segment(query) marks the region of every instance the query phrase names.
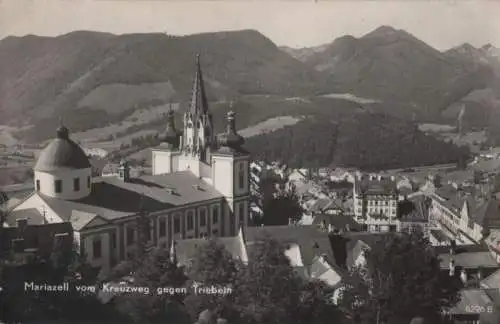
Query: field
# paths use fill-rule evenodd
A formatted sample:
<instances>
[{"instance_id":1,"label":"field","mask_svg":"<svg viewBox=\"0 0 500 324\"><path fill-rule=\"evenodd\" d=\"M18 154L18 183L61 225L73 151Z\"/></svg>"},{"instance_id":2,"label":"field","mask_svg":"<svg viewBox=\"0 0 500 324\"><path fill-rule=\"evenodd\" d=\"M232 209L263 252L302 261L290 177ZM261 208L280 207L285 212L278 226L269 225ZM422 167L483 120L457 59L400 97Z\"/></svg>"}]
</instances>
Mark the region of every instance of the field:
<instances>
[{"instance_id":1,"label":"field","mask_svg":"<svg viewBox=\"0 0 500 324\"><path fill-rule=\"evenodd\" d=\"M156 100L163 102L167 102L171 99L175 92L171 83L169 82L162 83L152 83L136 85L116 84L104 85L97 88L92 91L78 102L78 107L92 107L95 109L103 110L110 114L118 114L125 110L130 109L142 102L150 102Z\"/></svg>"},{"instance_id":2,"label":"field","mask_svg":"<svg viewBox=\"0 0 500 324\"><path fill-rule=\"evenodd\" d=\"M336 99L340 99L354 102L360 104L367 104L380 103L380 101L378 100L369 99L365 98L358 97L352 94L347 93L343 94L336 93L332 93L330 94L322 95L322 97L327 98Z\"/></svg>"},{"instance_id":3,"label":"field","mask_svg":"<svg viewBox=\"0 0 500 324\"><path fill-rule=\"evenodd\" d=\"M248 127L239 131L240 135L247 138L250 137L275 131L284 127L293 125L302 119L300 117L284 116L278 116L280 117L271 118L267 120L250 127Z\"/></svg>"},{"instance_id":4,"label":"field","mask_svg":"<svg viewBox=\"0 0 500 324\"><path fill-rule=\"evenodd\" d=\"M433 124L427 123L429 124L421 124L419 125L419 129L423 132L432 132L436 133L445 132L450 132L454 131L456 127L448 125L442 124Z\"/></svg>"},{"instance_id":5,"label":"field","mask_svg":"<svg viewBox=\"0 0 500 324\"><path fill-rule=\"evenodd\" d=\"M72 134L72 138L83 143L94 142L102 142L100 141L108 142L107 140L118 133L126 131L130 127L149 123L163 117L169 108L169 105L162 105L138 110L133 113L124 119L122 122L110 125L105 127L92 129L82 132ZM135 134L125 136L123 141L121 138L114 138L113 141L114 147L119 147L120 144L130 140L130 136L134 137L139 135ZM172 109L176 110L180 107L178 103L172 104Z\"/></svg>"}]
</instances>

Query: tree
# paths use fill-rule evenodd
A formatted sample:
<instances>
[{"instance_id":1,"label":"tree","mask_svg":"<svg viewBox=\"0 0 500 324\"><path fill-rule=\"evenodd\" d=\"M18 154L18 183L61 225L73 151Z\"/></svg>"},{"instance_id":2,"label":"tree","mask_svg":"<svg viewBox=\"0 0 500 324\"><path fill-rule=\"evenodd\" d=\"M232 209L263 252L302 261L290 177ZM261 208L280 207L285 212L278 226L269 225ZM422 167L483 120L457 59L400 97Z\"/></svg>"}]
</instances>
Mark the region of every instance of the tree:
<instances>
[{"instance_id":1,"label":"tree","mask_svg":"<svg viewBox=\"0 0 500 324\"><path fill-rule=\"evenodd\" d=\"M275 195L271 197L265 197L263 203L263 216L262 223L265 225L286 225L291 221L294 223L298 222L301 218L304 211L300 203L300 199L297 194L295 186L289 185L277 191Z\"/></svg>"},{"instance_id":2,"label":"tree","mask_svg":"<svg viewBox=\"0 0 500 324\"><path fill-rule=\"evenodd\" d=\"M126 314L130 316L134 322L146 322L171 321L177 323L182 323L185 318L182 307L183 295L178 293L171 293L158 292L158 288L179 288L184 286L187 279L182 269L170 260L170 253L164 249L154 248L147 253L143 258L139 266L135 268L131 276L132 280L134 286L149 288L149 294L126 294L116 297L117 303Z\"/></svg>"},{"instance_id":3,"label":"tree","mask_svg":"<svg viewBox=\"0 0 500 324\"><path fill-rule=\"evenodd\" d=\"M366 266L354 271L346 278L341 303L346 310L354 319L356 323L409 323L415 316L425 316L431 323L439 323L441 311L453 306L458 300L459 283L456 277L450 277L440 269L440 262L428 240L417 230L409 234L394 235L381 240L373 245L370 250L365 252Z\"/></svg>"},{"instance_id":4,"label":"tree","mask_svg":"<svg viewBox=\"0 0 500 324\"><path fill-rule=\"evenodd\" d=\"M199 284L205 286L211 286L234 289L234 282L236 278L239 266L228 251L220 244L215 240L212 239L199 247L188 271L188 287ZM195 319L201 311L208 309L213 310L218 316L227 317L231 317L233 312L232 301L233 296L231 294L225 295L200 295L191 293L186 298L184 303L193 319Z\"/></svg>"},{"instance_id":5,"label":"tree","mask_svg":"<svg viewBox=\"0 0 500 324\"><path fill-rule=\"evenodd\" d=\"M235 305L238 311L240 319L238 323L242 322L250 324L285 323L295 323L299 301L300 282L295 275L288 259L284 253L284 248L276 241L268 239L262 242L255 243L249 254L249 264L239 273L236 285Z\"/></svg>"},{"instance_id":6,"label":"tree","mask_svg":"<svg viewBox=\"0 0 500 324\"><path fill-rule=\"evenodd\" d=\"M0 319L8 322L52 320L63 320L67 321L86 320L90 321L101 320L118 320L122 318L106 305L101 304L94 293L83 293L75 290L74 286L78 284L85 285L93 284L97 273L84 261L84 257L78 254L76 249L70 250L57 251L47 256L39 254L33 260L20 264L9 262L4 268L1 285L5 289L2 293ZM59 292L35 291L25 291L23 285L28 282L32 282L36 284L59 285L63 283L69 283L69 291Z\"/></svg>"},{"instance_id":7,"label":"tree","mask_svg":"<svg viewBox=\"0 0 500 324\"><path fill-rule=\"evenodd\" d=\"M328 323L341 318L341 312L334 306L330 300L333 290L322 281L316 280L308 282L302 282L300 290L298 309L297 319L299 323L308 324L306 323L317 324Z\"/></svg>"}]
</instances>

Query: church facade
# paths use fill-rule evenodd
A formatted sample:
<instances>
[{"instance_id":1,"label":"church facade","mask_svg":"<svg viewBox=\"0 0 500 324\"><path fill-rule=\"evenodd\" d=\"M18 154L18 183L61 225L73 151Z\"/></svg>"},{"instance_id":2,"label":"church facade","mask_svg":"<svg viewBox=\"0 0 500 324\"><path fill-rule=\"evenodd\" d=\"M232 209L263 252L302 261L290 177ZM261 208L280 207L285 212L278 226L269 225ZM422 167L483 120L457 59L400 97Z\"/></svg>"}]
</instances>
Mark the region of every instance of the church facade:
<instances>
[{"instance_id":1,"label":"church facade","mask_svg":"<svg viewBox=\"0 0 500 324\"><path fill-rule=\"evenodd\" d=\"M75 240L92 265L107 271L114 265L135 253L139 215L147 215L150 222L149 240L154 245L168 249L175 240L214 236L227 237L236 235L239 229L248 225L250 192L249 187L250 154L243 149L244 140L236 131L234 112L227 113L226 130L221 134L216 134L208 104L198 55L196 61L196 71L190 104L184 115L183 131L178 131L175 124L173 110L168 110L166 130L162 136L162 144L152 150L152 174L132 178L127 161L121 161L118 177L93 177L89 160L81 148L70 138L68 129L62 126L57 130L57 136L41 153L34 168L35 191L14 209L13 213L18 219L10 219L7 225L14 226L21 217L31 225L70 222L73 228Z\"/></svg>"}]
</instances>

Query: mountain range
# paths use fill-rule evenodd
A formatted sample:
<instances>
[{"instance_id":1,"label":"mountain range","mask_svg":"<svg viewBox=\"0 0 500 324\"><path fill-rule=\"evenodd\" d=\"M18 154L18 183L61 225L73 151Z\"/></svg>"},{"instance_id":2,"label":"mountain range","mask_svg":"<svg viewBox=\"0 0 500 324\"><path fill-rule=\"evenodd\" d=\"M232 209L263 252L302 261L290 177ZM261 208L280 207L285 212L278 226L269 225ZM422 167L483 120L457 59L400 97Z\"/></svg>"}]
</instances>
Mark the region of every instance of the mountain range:
<instances>
[{"instance_id":1,"label":"mountain range","mask_svg":"<svg viewBox=\"0 0 500 324\"><path fill-rule=\"evenodd\" d=\"M276 98L301 98L315 106L315 111L336 109L339 101L315 100L333 94L347 94L371 99L373 104L357 103L360 108L404 118L428 122L452 121L458 113L456 105L465 101L473 102L472 111L482 110L481 116L496 109L500 92L498 81L500 67L499 50L491 44L479 49L466 44L445 52L440 52L405 31L386 26L382 26L362 37L344 36L322 46L302 49L280 48L262 34L254 30L207 33L185 36L174 36L163 34L138 34L116 35L106 33L79 31L56 37L25 36L4 38L0 42L0 120L16 125L27 124L35 125L32 132L38 140L45 137L45 129L52 126L61 117L74 128L83 130L119 121L136 110L172 102L186 103L192 86L195 53L200 52L209 101L220 103L235 100L244 103L256 96ZM271 117L273 103L269 103L264 119ZM476 118L487 127L491 121L487 118ZM284 109L278 109L276 115L284 115ZM256 122L260 116L252 116Z\"/></svg>"}]
</instances>

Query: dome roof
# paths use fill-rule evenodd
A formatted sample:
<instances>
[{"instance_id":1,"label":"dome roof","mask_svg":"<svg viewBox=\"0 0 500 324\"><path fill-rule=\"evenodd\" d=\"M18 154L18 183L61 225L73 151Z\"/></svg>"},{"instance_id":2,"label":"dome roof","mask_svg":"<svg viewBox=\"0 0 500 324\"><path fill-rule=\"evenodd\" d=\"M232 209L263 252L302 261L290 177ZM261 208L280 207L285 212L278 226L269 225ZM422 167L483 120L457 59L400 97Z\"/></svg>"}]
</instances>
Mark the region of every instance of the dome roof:
<instances>
[{"instance_id":1,"label":"dome roof","mask_svg":"<svg viewBox=\"0 0 500 324\"><path fill-rule=\"evenodd\" d=\"M39 156L34 168L35 171L49 172L63 168L70 169L81 169L90 168L91 166L89 159L81 147L69 138L69 132L67 128L62 126L57 129L57 137L48 145L44 149Z\"/></svg>"},{"instance_id":2,"label":"dome roof","mask_svg":"<svg viewBox=\"0 0 500 324\"><path fill-rule=\"evenodd\" d=\"M236 132L234 117L235 117L235 113L231 110L227 115L227 119L228 123L226 132L220 135L219 140L219 144L223 147L231 148L232 149L236 149L243 145L245 141L243 137Z\"/></svg>"}]
</instances>

